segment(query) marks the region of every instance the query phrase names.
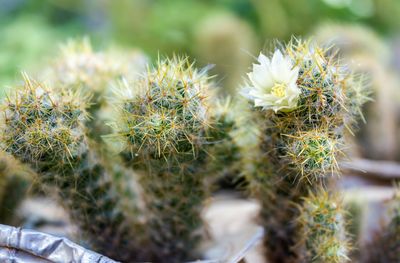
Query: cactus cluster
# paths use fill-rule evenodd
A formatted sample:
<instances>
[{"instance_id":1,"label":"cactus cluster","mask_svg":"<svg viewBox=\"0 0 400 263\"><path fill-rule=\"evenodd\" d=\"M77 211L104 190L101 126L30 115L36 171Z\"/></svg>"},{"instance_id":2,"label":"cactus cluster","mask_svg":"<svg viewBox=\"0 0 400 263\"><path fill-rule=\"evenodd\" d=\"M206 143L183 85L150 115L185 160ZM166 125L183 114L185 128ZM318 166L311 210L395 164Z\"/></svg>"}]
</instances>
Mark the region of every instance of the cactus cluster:
<instances>
[{"instance_id":1,"label":"cactus cluster","mask_svg":"<svg viewBox=\"0 0 400 263\"><path fill-rule=\"evenodd\" d=\"M318 220L335 220L342 215L340 200L335 200L326 191L331 177L339 173L337 160L342 154L346 134L350 133L361 113L360 107L368 99L367 88L362 81L341 65L333 50L321 47L313 42L294 39L289 43L276 49L271 60L261 53L258 59L259 64L254 64L247 83L241 92L252 104L251 110L254 116L254 125L258 127L259 135L258 153L261 157L250 160L244 157L244 162L254 162L244 172L249 182L249 191L255 198L259 199L262 207L261 218L266 230L266 253L271 262L342 262L348 261L345 235L343 228L330 233L325 231L322 239L319 231L311 230ZM327 227L342 228L343 224L339 222L331 222Z\"/></svg>"},{"instance_id":2,"label":"cactus cluster","mask_svg":"<svg viewBox=\"0 0 400 263\"><path fill-rule=\"evenodd\" d=\"M16 89L15 95L9 97L4 104L1 143L3 149L19 160L32 166L37 174L36 179L46 192L54 192L63 206L68 210L72 220L82 229L82 239L86 239L95 249L111 258L128 262L142 260L155 260L159 262L180 262L201 257L197 250L201 240L207 237L201 216L201 209L210 192L212 180L208 180L215 170L207 167L207 162L213 162L212 149L221 143L227 135L224 124L219 124L222 114L212 113L211 106L219 104L213 92L214 85L207 73L207 69L197 70L187 57L175 57L168 59L160 59L154 67L149 66L147 71L139 75L137 71L133 71L117 80L113 78L101 82L102 86L113 85L115 98L107 102L115 107L117 119L109 125L115 130L105 138L105 142L90 136L94 125L91 114L98 112L101 102L90 97L91 87L75 83L66 85L62 79L53 79L49 87L24 75L24 86ZM123 145L119 157L103 151L110 145ZM105 99L103 90L97 97Z\"/></svg>"},{"instance_id":3,"label":"cactus cluster","mask_svg":"<svg viewBox=\"0 0 400 263\"><path fill-rule=\"evenodd\" d=\"M80 227L82 235L94 249L114 259L126 262L144 261L169 262L182 262L201 258L200 243L207 239L207 228L202 219L201 212L213 189L213 183L218 176L243 172L251 195L261 202L261 222L266 229L265 242L268 259L272 262L346 262L349 248L346 236L340 198L328 189L328 179L339 172L337 161L342 153L346 133L350 132L361 112L360 107L367 98L363 83L340 64L332 50L322 48L310 42L295 40L276 50L271 60L262 53L249 76L247 87L242 92L253 105L250 109L244 99L221 99L216 96L216 85L208 74L209 67L199 69L186 57L159 58L155 64L143 66L143 59L132 61L114 52L95 52L86 40L68 45L43 76L49 76L50 86L35 81L24 74L24 86L17 89L4 103L0 146L22 162L30 165L36 172L35 178L46 192L56 194L60 203L69 211L72 220Z\"/></svg>"}]
</instances>

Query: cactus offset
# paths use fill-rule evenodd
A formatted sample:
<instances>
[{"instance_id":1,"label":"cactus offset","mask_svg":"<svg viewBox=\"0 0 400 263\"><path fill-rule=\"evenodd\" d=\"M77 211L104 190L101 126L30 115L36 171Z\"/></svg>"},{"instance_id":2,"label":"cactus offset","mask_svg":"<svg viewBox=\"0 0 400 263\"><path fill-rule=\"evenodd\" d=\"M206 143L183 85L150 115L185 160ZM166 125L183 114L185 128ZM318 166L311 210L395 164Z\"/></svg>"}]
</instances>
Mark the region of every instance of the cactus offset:
<instances>
[{"instance_id":1,"label":"cactus offset","mask_svg":"<svg viewBox=\"0 0 400 263\"><path fill-rule=\"evenodd\" d=\"M84 234L82 235L100 252L115 259L132 261L142 259L140 245L134 229L135 223L132 219L129 211L122 210L119 204L119 198L107 169L101 163L95 152L90 147L83 124L86 118L85 109L76 96L67 92L55 93L46 89L42 84L32 81L25 75L25 86L16 92L16 96L8 100L5 104L1 143L5 150L21 161L30 164L38 174L38 179L46 189L57 191L60 202L66 207L75 223L79 225Z\"/></svg>"},{"instance_id":2,"label":"cactus offset","mask_svg":"<svg viewBox=\"0 0 400 263\"><path fill-rule=\"evenodd\" d=\"M317 200L322 198L318 193L320 188L326 186L328 178L338 172L337 159L342 151L345 134L350 132L361 112L360 107L368 98L363 84L342 65L337 60L334 53L309 42L293 39L286 47L276 50L271 60L262 54L258 58L259 64L253 64L253 71L248 74L250 80L241 93L254 104L253 112L255 123L259 126L260 136L258 150L262 155L254 160L253 169L245 173L249 183L250 193L261 202L262 210L261 214L262 222L266 229L265 243L268 257L271 262L297 262L308 257L309 251L303 251L299 237L304 229L296 220L301 212L298 207L312 197ZM338 253L336 258L329 255L330 251L335 251L335 245L332 241L332 247L324 247L325 255L320 254L314 259L323 262L343 262L347 260L345 252L349 249L342 249L343 253Z\"/></svg>"},{"instance_id":3,"label":"cactus offset","mask_svg":"<svg viewBox=\"0 0 400 263\"><path fill-rule=\"evenodd\" d=\"M349 246L344 227L345 223L344 212L341 207L341 201L336 197L329 194L322 189L316 191L316 195L312 193L307 197L304 198L302 206L300 208L300 215L298 221L302 228L302 232L300 235L303 240L302 242L306 251L306 255L305 262L316 262L320 263L331 262L335 263L347 261L349 260L348 255Z\"/></svg>"},{"instance_id":4,"label":"cactus offset","mask_svg":"<svg viewBox=\"0 0 400 263\"><path fill-rule=\"evenodd\" d=\"M288 144L285 150L287 154L286 158L290 159L290 168L298 172L301 179L305 179L309 181L314 181L320 179L318 178L329 173L333 174L338 172L338 165L336 161L338 150L337 140L332 139L328 134L324 134L318 131L312 130L311 131L299 132L292 135L288 135L289 138L287 138Z\"/></svg>"}]
</instances>

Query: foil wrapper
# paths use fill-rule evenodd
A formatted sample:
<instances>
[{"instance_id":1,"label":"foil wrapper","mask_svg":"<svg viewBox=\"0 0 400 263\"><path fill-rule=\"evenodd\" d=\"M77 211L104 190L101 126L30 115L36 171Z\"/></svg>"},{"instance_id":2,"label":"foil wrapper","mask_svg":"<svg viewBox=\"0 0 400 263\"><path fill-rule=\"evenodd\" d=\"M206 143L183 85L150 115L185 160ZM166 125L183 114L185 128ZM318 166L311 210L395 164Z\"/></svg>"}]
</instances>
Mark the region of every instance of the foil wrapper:
<instances>
[{"instance_id":1,"label":"foil wrapper","mask_svg":"<svg viewBox=\"0 0 400 263\"><path fill-rule=\"evenodd\" d=\"M118 262L78 245L66 238L62 237L58 237L48 234L32 230L18 228L0 224L0 262L9 263L118 263ZM251 250L262 238L264 234L263 230L259 229L255 234L242 248L242 249L224 260L204 260L194 261L197 263L237 263L242 261L249 250Z\"/></svg>"},{"instance_id":2,"label":"foil wrapper","mask_svg":"<svg viewBox=\"0 0 400 263\"><path fill-rule=\"evenodd\" d=\"M62 237L58 237L32 230L18 228L0 224L0 262L11 263L63 263L67 262L80 263L117 263L117 262L97 253L84 248L67 239Z\"/></svg>"}]
</instances>

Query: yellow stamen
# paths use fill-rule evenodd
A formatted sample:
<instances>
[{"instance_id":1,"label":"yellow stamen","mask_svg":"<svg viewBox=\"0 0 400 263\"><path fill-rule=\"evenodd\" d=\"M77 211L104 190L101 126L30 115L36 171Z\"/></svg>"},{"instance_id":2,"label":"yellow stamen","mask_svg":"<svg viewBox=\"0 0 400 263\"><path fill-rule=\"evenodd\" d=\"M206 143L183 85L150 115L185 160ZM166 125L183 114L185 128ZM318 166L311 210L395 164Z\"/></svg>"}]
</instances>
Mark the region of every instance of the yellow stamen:
<instances>
[{"instance_id":1,"label":"yellow stamen","mask_svg":"<svg viewBox=\"0 0 400 263\"><path fill-rule=\"evenodd\" d=\"M286 86L285 85L280 83L276 83L274 86L273 88L272 86L271 93L275 96L281 98L286 96L286 88L285 90Z\"/></svg>"}]
</instances>

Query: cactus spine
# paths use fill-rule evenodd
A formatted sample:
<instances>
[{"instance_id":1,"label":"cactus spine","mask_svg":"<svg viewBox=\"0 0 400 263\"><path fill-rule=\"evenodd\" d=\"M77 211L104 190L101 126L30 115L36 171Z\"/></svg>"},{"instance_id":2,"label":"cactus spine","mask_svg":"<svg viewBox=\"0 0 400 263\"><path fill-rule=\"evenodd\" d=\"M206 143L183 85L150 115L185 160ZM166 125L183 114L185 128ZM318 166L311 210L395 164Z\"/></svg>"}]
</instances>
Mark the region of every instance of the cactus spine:
<instances>
[{"instance_id":1,"label":"cactus spine","mask_svg":"<svg viewBox=\"0 0 400 263\"><path fill-rule=\"evenodd\" d=\"M115 136L122 141L124 148L121 154L130 166L139 173L139 181L142 188L148 227L150 231L150 237L161 262L181 262L198 257L195 250L205 232L200 215L201 208L209 193L207 178L206 163L208 159L207 149L213 144L212 131L214 125L210 107L212 96L211 89L213 85L205 71L198 71L189 63L188 58L174 57L170 59L160 59L154 68L149 68L147 74L131 83L123 82L119 90L119 118L113 125L116 131Z\"/></svg>"},{"instance_id":2,"label":"cactus spine","mask_svg":"<svg viewBox=\"0 0 400 263\"><path fill-rule=\"evenodd\" d=\"M131 217L131 211L122 210L119 204L119 197L112 182L112 178L92 149L86 135L84 123L87 117L85 110L76 95L66 92L56 93L46 89L42 84L34 82L25 75L25 86L16 92L16 96L8 100L5 104L1 144L4 149L22 162L30 164L38 174L38 179L44 187L56 190L61 203L69 210L71 217L80 227L84 233L83 237L88 239L91 244L102 253L115 259L131 261L143 259L139 252L139 242L135 235L134 222Z\"/></svg>"},{"instance_id":3,"label":"cactus spine","mask_svg":"<svg viewBox=\"0 0 400 263\"><path fill-rule=\"evenodd\" d=\"M252 110L256 124L260 133L258 150L261 156L254 160L250 170L245 171L248 180L250 193L261 202L262 209L261 213L262 223L266 229L265 245L268 259L272 262L347 262L347 245L342 228L332 232L316 230L315 216L333 220L342 213L338 202L330 199L330 195L325 190L329 177L338 173L337 158L341 155L345 134L350 132L361 112L360 107L368 98L363 84L340 64L332 51L318 46L313 43L294 39L287 46L276 50L271 60L262 54L258 58L259 64L253 64L253 71L248 74L249 80L242 93L254 106ZM343 228L343 223L332 221L326 227ZM245 162L252 161L244 157ZM308 236L305 240L302 236ZM331 205L336 202L336 206Z\"/></svg>"}]
</instances>

